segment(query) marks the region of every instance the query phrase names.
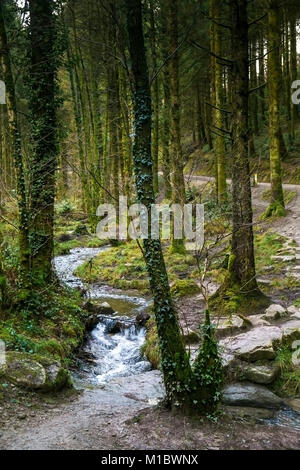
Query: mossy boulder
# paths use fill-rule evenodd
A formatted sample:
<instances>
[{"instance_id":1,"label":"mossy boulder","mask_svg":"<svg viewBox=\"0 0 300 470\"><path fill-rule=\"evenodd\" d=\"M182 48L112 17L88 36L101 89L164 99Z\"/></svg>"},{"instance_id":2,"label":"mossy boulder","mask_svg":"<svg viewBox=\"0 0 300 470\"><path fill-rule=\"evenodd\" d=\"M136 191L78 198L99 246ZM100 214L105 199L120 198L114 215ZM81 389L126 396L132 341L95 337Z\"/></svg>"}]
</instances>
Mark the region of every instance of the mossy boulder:
<instances>
[{"instance_id":1,"label":"mossy boulder","mask_svg":"<svg viewBox=\"0 0 300 470\"><path fill-rule=\"evenodd\" d=\"M70 387L72 383L69 373L61 364L59 361L55 361L42 356L20 352L10 352L12 351L6 353L6 365L3 374L7 380L18 386L23 388L45 392L58 391L66 387Z\"/></svg>"}]
</instances>

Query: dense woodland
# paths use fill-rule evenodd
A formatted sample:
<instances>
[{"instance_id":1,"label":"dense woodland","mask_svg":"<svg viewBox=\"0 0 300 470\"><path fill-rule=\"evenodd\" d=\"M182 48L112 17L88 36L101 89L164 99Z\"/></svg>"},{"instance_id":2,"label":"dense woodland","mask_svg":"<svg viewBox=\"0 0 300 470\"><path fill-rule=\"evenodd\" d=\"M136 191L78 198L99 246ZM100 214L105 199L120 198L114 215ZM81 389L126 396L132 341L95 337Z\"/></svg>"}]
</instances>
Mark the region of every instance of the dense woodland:
<instances>
[{"instance_id":1,"label":"dense woodland","mask_svg":"<svg viewBox=\"0 0 300 470\"><path fill-rule=\"evenodd\" d=\"M300 279L286 273L286 262L291 267L291 252L300 240L297 200L300 181L300 104L296 104L299 73L299 34L300 6L297 0L30 0L0 0L0 78L6 85L6 104L0 104L0 335L8 351L21 353L38 361L58 360L68 369L86 337L86 292L63 286L53 267L53 257L67 254L75 247L95 248L110 244L111 248L79 267L76 272L87 284L100 281L119 289L134 290L153 299L153 310L146 326L146 341L142 351L153 365L161 370L165 388L164 406L188 415L216 415L226 377L215 331L216 317L238 318L251 325L248 315L258 314L271 304L292 305L298 316ZM142 203L150 210L155 201L172 204L205 203L205 243L199 252L189 252L184 239L123 241L96 239L97 207L105 202L118 208L119 196L127 196L129 204ZM273 391L300 397L300 370L291 364L291 349L285 351L281 375ZM187 311L197 294L197 313L196 322L201 340L193 361L182 326L181 309ZM269 271L271 278L263 282L260 278ZM291 228L289 233L282 233L285 226Z\"/></svg>"}]
</instances>

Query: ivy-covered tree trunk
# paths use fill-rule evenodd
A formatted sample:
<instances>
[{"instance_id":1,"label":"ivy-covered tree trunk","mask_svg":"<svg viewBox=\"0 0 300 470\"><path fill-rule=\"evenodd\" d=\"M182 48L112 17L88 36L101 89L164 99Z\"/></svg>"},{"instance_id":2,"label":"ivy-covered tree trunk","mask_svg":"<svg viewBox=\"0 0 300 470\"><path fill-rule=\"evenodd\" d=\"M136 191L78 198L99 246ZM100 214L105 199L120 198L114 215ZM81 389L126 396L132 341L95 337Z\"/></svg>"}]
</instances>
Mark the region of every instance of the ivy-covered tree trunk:
<instances>
[{"instance_id":1,"label":"ivy-covered tree trunk","mask_svg":"<svg viewBox=\"0 0 300 470\"><path fill-rule=\"evenodd\" d=\"M12 154L16 171L17 189L19 216L19 232L18 236L19 246L19 294L20 300L25 300L29 294L30 286L30 270L29 261L30 253L28 227L28 213L24 169L20 128L17 115L17 105L15 93L14 79L12 71L8 48L6 29L5 27L4 2L0 2L0 40L1 62L6 88L6 98L7 104L8 120L11 137L11 146Z\"/></svg>"},{"instance_id":2,"label":"ivy-covered tree trunk","mask_svg":"<svg viewBox=\"0 0 300 470\"><path fill-rule=\"evenodd\" d=\"M191 367L180 333L177 316L171 297L168 279L160 240L152 240L149 232L149 237L143 241L144 254L150 280L150 284L154 299L154 308L161 354L161 364L166 390L166 402L171 407L177 407L187 412L202 412L206 405L208 410L216 404L214 381L207 387L201 386L205 374L209 374L206 361L209 361L211 369L219 370L217 362L217 354L210 356L209 351L203 351L199 355L194 371ZM149 218L151 211L151 206L155 201L153 186L153 180L151 146L151 126L152 116L150 88L143 33L141 0L127 0L127 24L129 40L129 46L132 68L130 75L132 79L135 136L133 154L138 201L146 206ZM206 338L204 342L207 346Z\"/></svg>"},{"instance_id":3,"label":"ivy-covered tree trunk","mask_svg":"<svg viewBox=\"0 0 300 470\"><path fill-rule=\"evenodd\" d=\"M31 51L30 86L29 106L30 110L33 146L30 164L31 178L30 232L33 281L38 284L43 284L52 279L53 233L54 202L55 194L55 174L57 162L56 115L57 104L56 89L57 55L55 44L54 1L50 0L30 0L30 29Z\"/></svg>"},{"instance_id":4,"label":"ivy-covered tree trunk","mask_svg":"<svg viewBox=\"0 0 300 470\"><path fill-rule=\"evenodd\" d=\"M269 0L268 5L268 50L270 51L268 57L268 82L269 104L269 128L270 150L270 166L271 188L271 203L264 215L268 217L272 215L285 215L284 204L284 199L282 183L281 154L281 148L280 139L281 135L280 120L280 112L281 80L281 67L280 50L281 36L280 23L279 0Z\"/></svg>"}]
</instances>

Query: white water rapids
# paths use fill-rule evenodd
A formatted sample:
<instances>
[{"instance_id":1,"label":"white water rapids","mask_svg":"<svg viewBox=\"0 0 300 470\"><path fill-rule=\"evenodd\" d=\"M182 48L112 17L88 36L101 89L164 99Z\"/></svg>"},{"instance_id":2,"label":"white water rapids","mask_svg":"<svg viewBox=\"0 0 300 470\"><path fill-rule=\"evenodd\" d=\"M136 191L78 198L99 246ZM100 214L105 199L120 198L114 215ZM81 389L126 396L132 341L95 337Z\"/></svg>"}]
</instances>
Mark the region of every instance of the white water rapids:
<instances>
[{"instance_id":1,"label":"white water rapids","mask_svg":"<svg viewBox=\"0 0 300 470\"><path fill-rule=\"evenodd\" d=\"M83 366L82 371L86 379L94 383L103 384L115 378L138 374L150 370L152 365L141 355L141 348L145 340L145 329L137 326L134 321L134 317L140 312L146 311L150 305L150 301L142 297L131 296L109 286L100 284L84 285L80 279L74 275L75 269L86 261L91 259L107 248L73 248L68 255L59 256L54 259L54 265L59 279L66 285L73 288L77 287L86 288L91 299L107 301L116 312L114 316L101 316L101 320L91 333L84 347L84 351L90 354L94 359L87 365ZM114 334L109 334L109 328L115 321L120 321L122 325L121 331Z\"/></svg>"}]
</instances>

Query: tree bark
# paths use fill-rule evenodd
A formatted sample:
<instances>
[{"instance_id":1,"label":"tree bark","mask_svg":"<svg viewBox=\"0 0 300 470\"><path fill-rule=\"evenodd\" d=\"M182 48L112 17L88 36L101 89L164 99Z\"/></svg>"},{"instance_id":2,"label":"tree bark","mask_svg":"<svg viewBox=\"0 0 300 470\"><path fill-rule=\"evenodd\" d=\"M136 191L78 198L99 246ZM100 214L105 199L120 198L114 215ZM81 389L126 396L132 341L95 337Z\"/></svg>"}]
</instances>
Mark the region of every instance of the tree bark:
<instances>
[{"instance_id":1,"label":"tree bark","mask_svg":"<svg viewBox=\"0 0 300 470\"><path fill-rule=\"evenodd\" d=\"M38 285L42 285L52 280L53 234L54 204L55 192L55 174L57 162L56 116L57 102L56 92L57 54L55 47L54 2L50 0L30 0L30 29L31 51L30 84L30 90L29 105L31 118L33 149L30 165L31 181L30 232L32 261L32 273L34 282Z\"/></svg>"}]
</instances>

